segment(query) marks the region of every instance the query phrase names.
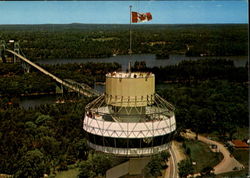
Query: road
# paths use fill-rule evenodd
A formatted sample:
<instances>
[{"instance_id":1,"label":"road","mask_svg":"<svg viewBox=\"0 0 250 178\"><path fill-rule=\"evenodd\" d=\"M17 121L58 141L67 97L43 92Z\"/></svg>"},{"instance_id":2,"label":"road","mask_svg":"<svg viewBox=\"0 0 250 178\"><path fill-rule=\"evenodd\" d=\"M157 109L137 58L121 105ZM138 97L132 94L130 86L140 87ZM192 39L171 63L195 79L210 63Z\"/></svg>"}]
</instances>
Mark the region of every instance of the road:
<instances>
[{"instance_id":1,"label":"road","mask_svg":"<svg viewBox=\"0 0 250 178\"><path fill-rule=\"evenodd\" d=\"M215 174L219 174L227 172L234 171L235 166L236 167L239 169L241 169L245 167L234 158L235 157L230 156L230 153L224 145L216 141L211 140L203 136L199 135L198 136L198 140L199 140L209 145L213 144L218 146L217 147L218 151L222 153L224 157L222 161L217 165L214 168L214 172ZM185 132L187 133L183 133L183 134L185 137L194 139L195 137L195 133L191 132Z\"/></svg>"},{"instance_id":2,"label":"road","mask_svg":"<svg viewBox=\"0 0 250 178\"><path fill-rule=\"evenodd\" d=\"M178 167L177 163L178 165L176 157L175 149L172 149L172 146L170 149L171 159L172 165L172 169L171 173L173 174L170 174L170 177L174 177L178 178L179 177L178 174Z\"/></svg>"},{"instance_id":3,"label":"road","mask_svg":"<svg viewBox=\"0 0 250 178\"><path fill-rule=\"evenodd\" d=\"M169 150L170 155L171 155L169 160L167 164L170 166L166 169L165 173L164 178L179 178L178 173L178 166L177 164L182 160L186 158L184 154L180 148L181 148L181 146L179 142L173 141L172 142L171 146Z\"/></svg>"}]
</instances>

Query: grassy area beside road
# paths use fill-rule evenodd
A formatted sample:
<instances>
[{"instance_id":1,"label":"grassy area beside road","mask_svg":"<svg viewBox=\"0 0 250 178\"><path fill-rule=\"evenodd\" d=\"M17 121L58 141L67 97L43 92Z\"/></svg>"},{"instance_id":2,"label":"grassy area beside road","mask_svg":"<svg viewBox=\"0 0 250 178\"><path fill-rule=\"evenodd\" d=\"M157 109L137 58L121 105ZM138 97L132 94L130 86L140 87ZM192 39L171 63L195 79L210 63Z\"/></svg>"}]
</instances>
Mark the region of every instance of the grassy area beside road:
<instances>
[{"instance_id":1,"label":"grassy area beside road","mask_svg":"<svg viewBox=\"0 0 250 178\"><path fill-rule=\"evenodd\" d=\"M187 155L189 155L192 161L192 162L196 162L196 166L195 164L194 167L195 172L201 172L202 169L206 167L213 167L217 165L223 158L223 155L220 153L216 153L211 151L207 144L201 142L196 140L187 140L183 143L186 145L185 151ZM189 150L191 151L188 151Z\"/></svg>"},{"instance_id":2,"label":"grassy area beside road","mask_svg":"<svg viewBox=\"0 0 250 178\"><path fill-rule=\"evenodd\" d=\"M249 167L249 150L244 150L246 149L242 150L240 149L236 149L233 151L233 155L235 158L237 160L241 163L247 168Z\"/></svg>"}]
</instances>

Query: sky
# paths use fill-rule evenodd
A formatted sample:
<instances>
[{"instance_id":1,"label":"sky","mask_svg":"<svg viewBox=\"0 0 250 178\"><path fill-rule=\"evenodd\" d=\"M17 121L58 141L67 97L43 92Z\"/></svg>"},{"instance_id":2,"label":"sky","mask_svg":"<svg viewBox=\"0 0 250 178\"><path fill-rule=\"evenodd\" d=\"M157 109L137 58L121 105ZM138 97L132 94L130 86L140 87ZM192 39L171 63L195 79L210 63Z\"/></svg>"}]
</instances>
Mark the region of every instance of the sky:
<instances>
[{"instance_id":1,"label":"sky","mask_svg":"<svg viewBox=\"0 0 250 178\"><path fill-rule=\"evenodd\" d=\"M248 1L246 0L230 1L209 0L179 1L172 0L164 1L160 1L154 0L156 1L0 1L0 24L60 24L81 23L104 24L129 24L130 17L129 12L129 5L132 5L132 11L141 12L151 12L153 20L146 23L155 24L202 24L225 23L248 23Z\"/></svg>"}]
</instances>

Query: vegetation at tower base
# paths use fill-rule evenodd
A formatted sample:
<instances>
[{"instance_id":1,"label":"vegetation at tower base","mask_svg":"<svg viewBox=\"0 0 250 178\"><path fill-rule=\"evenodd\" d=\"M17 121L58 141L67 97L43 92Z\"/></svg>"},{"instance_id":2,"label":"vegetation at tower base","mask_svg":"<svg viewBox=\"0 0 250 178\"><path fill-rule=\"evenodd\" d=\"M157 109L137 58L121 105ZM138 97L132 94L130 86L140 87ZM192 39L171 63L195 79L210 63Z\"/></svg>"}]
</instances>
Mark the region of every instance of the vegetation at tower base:
<instances>
[{"instance_id":1,"label":"vegetation at tower base","mask_svg":"<svg viewBox=\"0 0 250 178\"><path fill-rule=\"evenodd\" d=\"M164 151L159 154L152 156L151 160L144 169L144 176L149 178L154 177L162 176L162 170L167 168L169 166L167 165L166 164L170 156L169 152Z\"/></svg>"},{"instance_id":2,"label":"vegetation at tower base","mask_svg":"<svg viewBox=\"0 0 250 178\"><path fill-rule=\"evenodd\" d=\"M90 154L89 155L88 159L80 162L79 165L80 174L77 176L80 178L92 178L96 177L105 176L107 170L119 164L128 160L127 158L118 158L112 155L109 155L101 153L94 153L94 152Z\"/></svg>"},{"instance_id":3,"label":"vegetation at tower base","mask_svg":"<svg viewBox=\"0 0 250 178\"><path fill-rule=\"evenodd\" d=\"M129 25L100 25L80 24L58 25L0 25L0 38L6 41L10 39L18 40L24 53L29 59L34 60L40 59L92 58L109 57L115 54L117 55L128 54L129 42ZM186 54L188 56L227 56L248 55L248 28L247 24L243 24L187 25L148 25L137 25L133 26L133 53L137 54L142 53L161 54L162 52L166 56L165 51L171 54L176 53Z\"/></svg>"},{"instance_id":4,"label":"vegetation at tower base","mask_svg":"<svg viewBox=\"0 0 250 178\"><path fill-rule=\"evenodd\" d=\"M188 176L189 174L193 174L194 173L194 169L192 165L192 161L188 159L184 160L182 160L182 161L178 163L179 176L182 178L184 178Z\"/></svg>"}]
</instances>

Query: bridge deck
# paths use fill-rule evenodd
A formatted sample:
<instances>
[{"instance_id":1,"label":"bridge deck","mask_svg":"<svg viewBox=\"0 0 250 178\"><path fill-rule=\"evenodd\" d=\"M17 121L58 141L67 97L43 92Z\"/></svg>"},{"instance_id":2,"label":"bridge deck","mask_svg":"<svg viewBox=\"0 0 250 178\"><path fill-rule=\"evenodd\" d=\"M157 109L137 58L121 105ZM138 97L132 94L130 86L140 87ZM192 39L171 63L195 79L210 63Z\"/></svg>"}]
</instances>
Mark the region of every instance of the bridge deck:
<instances>
[{"instance_id":1,"label":"bridge deck","mask_svg":"<svg viewBox=\"0 0 250 178\"><path fill-rule=\"evenodd\" d=\"M18 57L22 60L29 64L40 71L41 72L45 74L46 75L47 75L59 83L77 92L79 92L79 93L89 97L97 95L97 94L94 90L89 88L85 88L85 89L77 87L67 82L52 74L38 65L31 61L19 54L11 50L7 49L5 50L7 51Z\"/></svg>"}]
</instances>

